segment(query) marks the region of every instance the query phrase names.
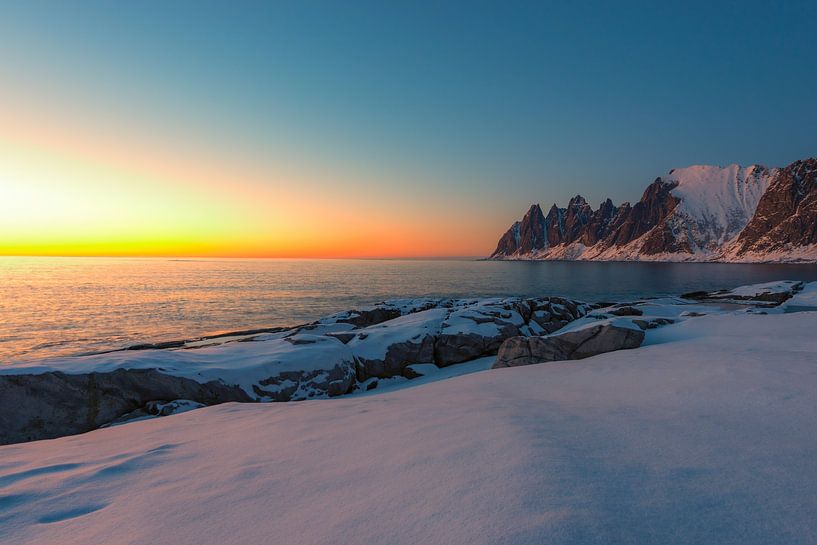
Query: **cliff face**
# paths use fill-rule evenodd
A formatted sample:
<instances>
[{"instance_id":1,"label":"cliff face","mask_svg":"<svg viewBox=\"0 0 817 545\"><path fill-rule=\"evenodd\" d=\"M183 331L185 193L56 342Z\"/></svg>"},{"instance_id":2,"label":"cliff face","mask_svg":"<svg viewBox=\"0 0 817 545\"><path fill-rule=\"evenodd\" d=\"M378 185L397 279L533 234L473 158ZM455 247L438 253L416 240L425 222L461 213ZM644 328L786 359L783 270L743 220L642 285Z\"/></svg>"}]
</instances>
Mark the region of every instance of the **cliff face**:
<instances>
[{"instance_id":1,"label":"cliff face","mask_svg":"<svg viewBox=\"0 0 817 545\"><path fill-rule=\"evenodd\" d=\"M746 167L731 165L727 167L697 166L674 170L650 183L637 203L617 206L608 198L595 211L580 194L572 198L565 209L553 204L546 217L538 205L532 206L521 222L515 223L501 239L491 258L500 259L662 260L683 261L817 261L817 159L806 159L780 169L770 169L757 165Z\"/></svg>"},{"instance_id":2,"label":"cliff face","mask_svg":"<svg viewBox=\"0 0 817 545\"><path fill-rule=\"evenodd\" d=\"M729 257L738 258L748 256L783 255L811 246L817 245L817 159L809 159L798 161L780 170L777 176L759 201L755 214L726 252Z\"/></svg>"}]
</instances>

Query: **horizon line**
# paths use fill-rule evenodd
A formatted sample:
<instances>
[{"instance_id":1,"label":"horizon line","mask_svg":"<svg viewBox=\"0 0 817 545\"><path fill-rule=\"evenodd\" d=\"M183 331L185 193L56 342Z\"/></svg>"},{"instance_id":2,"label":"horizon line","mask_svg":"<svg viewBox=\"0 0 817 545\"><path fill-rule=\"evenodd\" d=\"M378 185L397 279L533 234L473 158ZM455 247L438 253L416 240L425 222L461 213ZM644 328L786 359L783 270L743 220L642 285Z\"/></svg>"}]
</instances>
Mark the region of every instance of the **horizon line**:
<instances>
[{"instance_id":1,"label":"horizon line","mask_svg":"<svg viewBox=\"0 0 817 545\"><path fill-rule=\"evenodd\" d=\"M479 255L455 255L401 256L268 256L246 255L164 255L146 254L142 255L124 254L0 254L0 258L58 258L62 259L81 258L91 258L154 259L186 260L219 259L229 259L248 260L252 259L281 260L435 260L458 259L483 259L487 256Z\"/></svg>"}]
</instances>

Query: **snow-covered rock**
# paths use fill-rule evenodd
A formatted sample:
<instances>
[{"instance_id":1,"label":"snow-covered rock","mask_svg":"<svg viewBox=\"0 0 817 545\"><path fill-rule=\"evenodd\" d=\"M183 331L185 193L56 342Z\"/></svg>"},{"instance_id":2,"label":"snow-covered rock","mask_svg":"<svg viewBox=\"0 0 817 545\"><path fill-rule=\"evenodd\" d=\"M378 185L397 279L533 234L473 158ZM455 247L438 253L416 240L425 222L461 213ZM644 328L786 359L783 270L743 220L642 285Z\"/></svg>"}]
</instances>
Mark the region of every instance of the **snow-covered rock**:
<instances>
[{"instance_id":1,"label":"snow-covered rock","mask_svg":"<svg viewBox=\"0 0 817 545\"><path fill-rule=\"evenodd\" d=\"M372 377L384 378L402 374L406 366L413 364L434 362L434 343L445 319L449 312L446 308L434 308L406 315L372 326L358 330L347 344L356 359L358 379L362 381Z\"/></svg>"},{"instance_id":2,"label":"snow-covered rock","mask_svg":"<svg viewBox=\"0 0 817 545\"><path fill-rule=\"evenodd\" d=\"M557 297L532 299L510 297L485 299L408 299L382 302L357 310L339 313L303 326L240 332L188 341L173 341L161 350L150 344L113 352L0 367L0 410L0 415L5 414L7 435L0 434L0 442L30 440L82 432L121 420L155 414L146 404L183 398L207 405L231 401L294 401L347 394L364 382L367 389L382 385L371 378L414 377L421 373L407 367L423 363L441 367L496 354L501 342L510 336L536 334L557 329L587 313L588 305ZM106 383L101 403L87 401L95 383ZM72 393L66 396L69 412L56 408L61 402L60 389ZM24 396L26 402L11 408L18 396Z\"/></svg>"},{"instance_id":3,"label":"snow-covered rock","mask_svg":"<svg viewBox=\"0 0 817 545\"><path fill-rule=\"evenodd\" d=\"M773 306L778 305L789 299L796 293L803 289L805 284L800 281L785 280L765 283L741 286L731 290L723 290L712 292L695 292L684 294L682 297L699 301L743 303L749 303Z\"/></svg>"},{"instance_id":4,"label":"snow-covered rock","mask_svg":"<svg viewBox=\"0 0 817 545\"><path fill-rule=\"evenodd\" d=\"M292 545L371 543L440 545L638 543L707 543L751 545L817 542L817 472L816 403L817 312L772 315L710 314L648 332L643 347L600 355L591 359L481 372L378 395L377 391L295 404L228 404L59 439L0 447L0 543L12 545L66 545L151 543L185 545L270 542ZM643 306L645 316L659 313L658 305Z\"/></svg>"},{"instance_id":5,"label":"snow-covered rock","mask_svg":"<svg viewBox=\"0 0 817 545\"><path fill-rule=\"evenodd\" d=\"M417 299L378 303L361 311L339 313L305 326L255 333L227 334L203 340L173 343L173 348L129 350L0 367L0 433L0 442L40 439L87 431L124 418L162 414L149 404L184 399L206 405L235 401L291 401L321 398L394 386L410 378L447 377L462 373L447 366L466 366L495 355L506 339L562 335L607 324L650 333L659 326L729 311L728 306L744 310L747 305L764 305L763 312L791 312L808 305L768 308L801 289L801 283L783 281L733 290L697 300L668 298L609 305L590 305L560 297L463 299ZM595 347L605 336L585 346L561 350L567 358L599 350ZM366 316L364 324L394 313L400 316L359 328L347 320ZM811 293L812 285L801 291ZM485 368L481 362L473 370Z\"/></svg>"}]
</instances>

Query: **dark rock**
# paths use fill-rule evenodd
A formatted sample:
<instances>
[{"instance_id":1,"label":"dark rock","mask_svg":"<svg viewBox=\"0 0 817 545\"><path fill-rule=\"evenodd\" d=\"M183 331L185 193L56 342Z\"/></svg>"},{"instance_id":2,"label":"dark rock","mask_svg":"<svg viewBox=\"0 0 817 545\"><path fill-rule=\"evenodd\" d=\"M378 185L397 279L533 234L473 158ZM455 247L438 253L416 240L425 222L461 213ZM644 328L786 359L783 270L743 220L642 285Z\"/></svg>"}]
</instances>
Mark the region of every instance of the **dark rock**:
<instances>
[{"instance_id":1,"label":"dark rock","mask_svg":"<svg viewBox=\"0 0 817 545\"><path fill-rule=\"evenodd\" d=\"M357 335L355 332L330 332L325 335L333 337L341 341L342 343L346 344Z\"/></svg>"},{"instance_id":2,"label":"dark rock","mask_svg":"<svg viewBox=\"0 0 817 545\"><path fill-rule=\"evenodd\" d=\"M510 324L501 328L496 336L485 336L473 333L466 333L444 334L439 336L434 345L434 361L440 368L484 356L496 354L503 341L511 337L519 334L519 330Z\"/></svg>"},{"instance_id":3,"label":"dark rock","mask_svg":"<svg viewBox=\"0 0 817 545\"><path fill-rule=\"evenodd\" d=\"M708 297L709 293L705 291L695 291L682 294L680 297L686 299L698 300Z\"/></svg>"},{"instance_id":4,"label":"dark rock","mask_svg":"<svg viewBox=\"0 0 817 545\"><path fill-rule=\"evenodd\" d=\"M769 307L779 305L787 300L803 288L804 282L784 281L779 286L775 286L774 290L764 291L748 295L737 294L729 290L719 290L711 292L693 292L682 295L683 298L696 300L702 302L720 302L743 303Z\"/></svg>"},{"instance_id":5,"label":"dark rock","mask_svg":"<svg viewBox=\"0 0 817 545\"><path fill-rule=\"evenodd\" d=\"M173 348L183 347L187 341L181 340L174 341L169 341L153 343L144 343L132 345L125 348L124 350L155 350Z\"/></svg>"},{"instance_id":6,"label":"dark rock","mask_svg":"<svg viewBox=\"0 0 817 545\"><path fill-rule=\"evenodd\" d=\"M492 256L508 256L516 254L525 254L535 250L544 249L547 245L545 219L539 204L531 205L521 222L516 223L502 236Z\"/></svg>"},{"instance_id":7,"label":"dark rock","mask_svg":"<svg viewBox=\"0 0 817 545\"><path fill-rule=\"evenodd\" d=\"M357 377L360 382L372 377L386 378L403 375L405 368L409 365L417 363L425 363L434 361L434 353L435 337L427 334L414 341L410 340L394 343L388 346L386 353L382 358L369 358L356 355L357 365Z\"/></svg>"},{"instance_id":8,"label":"dark rock","mask_svg":"<svg viewBox=\"0 0 817 545\"><path fill-rule=\"evenodd\" d=\"M645 320L637 319L635 319L631 322L643 330L649 329L652 324L649 322Z\"/></svg>"},{"instance_id":9,"label":"dark rock","mask_svg":"<svg viewBox=\"0 0 817 545\"><path fill-rule=\"evenodd\" d=\"M367 327L381 323L401 316L402 312L398 308L379 307L375 307L371 309L352 311L348 317L341 318L337 320L340 323L349 323L357 327Z\"/></svg>"},{"instance_id":10,"label":"dark rock","mask_svg":"<svg viewBox=\"0 0 817 545\"><path fill-rule=\"evenodd\" d=\"M202 384L190 379L167 375L155 370L119 369L111 373L66 374L58 372L24 375L0 375L0 444L46 439L90 431L143 407L150 401L186 399L209 405L232 401L252 401L246 393L237 386L231 386L215 381Z\"/></svg>"},{"instance_id":11,"label":"dark rock","mask_svg":"<svg viewBox=\"0 0 817 545\"><path fill-rule=\"evenodd\" d=\"M644 336L643 331L610 324L601 324L556 335L540 337L514 337L505 341L500 348L497 359L492 368L512 367L552 361L583 359L595 355L616 350L636 348L643 342Z\"/></svg>"},{"instance_id":12,"label":"dark rock","mask_svg":"<svg viewBox=\"0 0 817 545\"><path fill-rule=\"evenodd\" d=\"M742 256L748 253L760 254L779 251L783 252L795 248L817 244L817 157L804 160L797 161L780 170L759 201L754 215L739 235L735 244L736 256Z\"/></svg>"},{"instance_id":13,"label":"dark rock","mask_svg":"<svg viewBox=\"0 0 817 545\"><path fill-rule=\"evenodd\" d=\"M643 315L643 310L630 306L623 306L607 312L611 314L618 316L639 316Z\"/></svg>"},{"instance_id":14,"label":"dark rock","mask_svg":"<svg viewBox=\"0 0 817 545\"><path fill-rule=\"evenodd\" d=\"M654 329L661 326L670 324L674 323L674 320L666 318L656 318L649 321L648 320L636 319L632 320L632 323L636 325L643 330L650 329Z\"/></svg>"}]
</instances>

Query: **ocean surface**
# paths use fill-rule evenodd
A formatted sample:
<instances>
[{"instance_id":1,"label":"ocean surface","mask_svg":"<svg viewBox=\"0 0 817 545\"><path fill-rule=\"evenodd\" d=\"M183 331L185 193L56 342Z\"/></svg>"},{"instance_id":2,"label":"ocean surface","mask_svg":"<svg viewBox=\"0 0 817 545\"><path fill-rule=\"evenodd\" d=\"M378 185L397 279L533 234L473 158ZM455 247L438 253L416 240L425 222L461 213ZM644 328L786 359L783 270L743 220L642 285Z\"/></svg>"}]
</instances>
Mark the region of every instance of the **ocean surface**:
<instances>
[{"instance_id":1,"label":"ocean surface","mask_svg":"<svg viewBox=\"0 0 817 545\"><path fill-rule=\"evenodd\" d=\"M138 343L197 338L202 335L260 327L298 325L334 312L392 298L424 296L445 297L511 295L560 295L588 301L619 300L710 290L781 279L817 280L817 265L778 265L560 262L502 262L467 260L334 260L232 259L40 258L0 257L0 364L120 348Z\"/></svg>"}]
</instances>

